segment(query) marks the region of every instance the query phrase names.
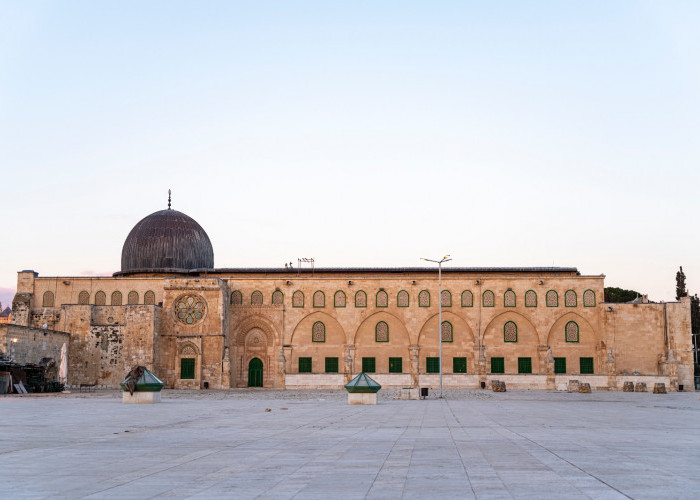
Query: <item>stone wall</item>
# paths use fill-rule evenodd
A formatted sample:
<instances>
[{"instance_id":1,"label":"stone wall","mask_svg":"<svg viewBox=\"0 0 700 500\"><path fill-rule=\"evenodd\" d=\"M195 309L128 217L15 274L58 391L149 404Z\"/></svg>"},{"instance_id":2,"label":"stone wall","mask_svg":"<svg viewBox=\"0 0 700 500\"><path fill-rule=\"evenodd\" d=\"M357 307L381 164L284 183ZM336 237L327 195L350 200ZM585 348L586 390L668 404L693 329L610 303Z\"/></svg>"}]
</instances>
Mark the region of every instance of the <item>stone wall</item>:
<instances>
[{"instance_id":1,"label":"stone wall","mask_svg":"<svg viewBox=\"0 0 700 500\"><path fill-rule=\"evenodd\" d=\"M0 324L0 349L6 356L8 352L8 339L11 357L14 362L22 364L40 364L43 358L51 358L58 364L60 360L60 354L63 344L70 343L70 334L58 331L38 329L10 324ZM11 341L17 339L16 343Z\"/></svg>"}]
</instances>

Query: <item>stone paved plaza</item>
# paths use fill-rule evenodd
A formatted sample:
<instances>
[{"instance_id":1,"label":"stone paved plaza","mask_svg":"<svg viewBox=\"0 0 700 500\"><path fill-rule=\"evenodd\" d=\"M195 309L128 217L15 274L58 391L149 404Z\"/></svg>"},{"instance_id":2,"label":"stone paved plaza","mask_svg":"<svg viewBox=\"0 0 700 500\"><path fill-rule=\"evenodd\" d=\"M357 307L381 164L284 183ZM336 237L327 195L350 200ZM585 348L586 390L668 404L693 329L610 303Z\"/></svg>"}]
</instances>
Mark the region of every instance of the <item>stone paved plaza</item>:
<instances>
[{"instance_id":1,"label":"stone paved plaza","mask_svg":"<svg viewBox=\"0 0 700 500\"><path fill-rule=\"evenodd\" d=\"M377 406L347 406L343 391L245 391L163 392L163 403L151 405L124 405L117 391L51 396L0 396L0 468L3 472L1 498L312 498L697 498L700 494L700 401L695 393L667 394L605 392L589 393L451 391L441 400L404 401L391 399L392 391L383 391Z\"/></svg>"}]
</instances>

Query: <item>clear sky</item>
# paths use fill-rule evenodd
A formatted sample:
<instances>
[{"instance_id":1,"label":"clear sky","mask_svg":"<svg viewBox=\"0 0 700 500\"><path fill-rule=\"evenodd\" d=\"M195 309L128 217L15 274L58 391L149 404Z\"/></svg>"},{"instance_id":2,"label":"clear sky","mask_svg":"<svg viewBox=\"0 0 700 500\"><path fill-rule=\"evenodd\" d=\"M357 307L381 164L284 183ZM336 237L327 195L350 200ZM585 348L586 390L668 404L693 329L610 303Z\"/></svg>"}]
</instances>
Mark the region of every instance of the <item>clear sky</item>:
<instances>
[{"instance_id":1,"label":"clear sky","mask_svg":"<svg viewBox=\"0 0 700 500\"><path fill-rule=\"evenodd\" d=\"M14 292L17 270L33 269L43 275L109 274L119 269L122 243L137 220L167 205L167 189L173 189L173 207L195 218L211 236L218 267L278 267L299 257L315 257L317 266L421 266L420 258L453 254L453 266L576 266L584 274L607 274L606 284L647 292L652 300L674 300L676 268L683 264L691 292L700 292L700 238L697 195L700 184L700 2L422 1L187 1L0 1L0 173L3 227L0 238L0 300L6 305Z\"/></svg>"}]
</instances>

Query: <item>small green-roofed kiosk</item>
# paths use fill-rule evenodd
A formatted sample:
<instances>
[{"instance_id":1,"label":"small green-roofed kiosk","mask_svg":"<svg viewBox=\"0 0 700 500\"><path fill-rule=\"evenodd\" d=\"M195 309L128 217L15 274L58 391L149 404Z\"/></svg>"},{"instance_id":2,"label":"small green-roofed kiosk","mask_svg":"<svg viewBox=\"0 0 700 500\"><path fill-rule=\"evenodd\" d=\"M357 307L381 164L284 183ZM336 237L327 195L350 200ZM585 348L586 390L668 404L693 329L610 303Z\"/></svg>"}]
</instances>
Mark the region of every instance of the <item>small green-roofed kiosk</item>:
<instances>
[{"instance_id":1,"label":"small green-roofed kiosk","mask_svg":"<svg viewBox=\"0 0 700 500\"><path fill-rule=\"evenodd\" d=\"M348 393L348 404L377 404L377 392L381 389L381 385L371 378L366 373L362 372L344 386Z\"/></svg>"},{"instance_id":2,"label":"small green-roofed kiosk","mask_svg":"<svg viewBox=\"0 0 700 500\"><path fill-rule=\"evenodd\" d=\"M123 390L123 402L128 403L151 403L160 402L161 398L161 394L164 384L158 377L145 367L138 366L132 370L120 384Z\"/></svg>"}]
</instances>

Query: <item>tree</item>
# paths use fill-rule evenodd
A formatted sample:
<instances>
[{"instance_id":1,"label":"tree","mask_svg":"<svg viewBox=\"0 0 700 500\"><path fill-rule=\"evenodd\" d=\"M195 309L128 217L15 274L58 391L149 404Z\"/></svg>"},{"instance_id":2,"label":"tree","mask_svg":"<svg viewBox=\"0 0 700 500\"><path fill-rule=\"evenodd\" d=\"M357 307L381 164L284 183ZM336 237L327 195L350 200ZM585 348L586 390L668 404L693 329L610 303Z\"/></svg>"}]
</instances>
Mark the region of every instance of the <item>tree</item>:
<instances>
[{"instance_id":1,"label":"tree","mask_svg":"<svg viewBox=\"0 0 700 500\"><path fill-rule=\"evenodd\" d=\"M680 270L676 274L676 300L680 300L683 297L689 296L686 287L685 281L686 277L682 269L682 266L680 266Z\"/></svg>"},{"instance_id":2,"label":"tree","mask_svg":"<svg viewBox=\"0 0 700 500\"><path fill-rule=\"evenodd\" d=\"M693 334L700 334L700 299L696 293L694 296L691 296L691 330Z\"/></svg>"},{"instance_id":3,"label":"tree","mask_svg":"<svg viewBox=\"0 0 700 500\"><path fill-rule=\"evenodd\" d=\"M604 290L604 301L611 303L622 303L629 302L642 295L638 292L633 290L627 290L615 287L605 287Z\"/></svg>"}]
</instances>

